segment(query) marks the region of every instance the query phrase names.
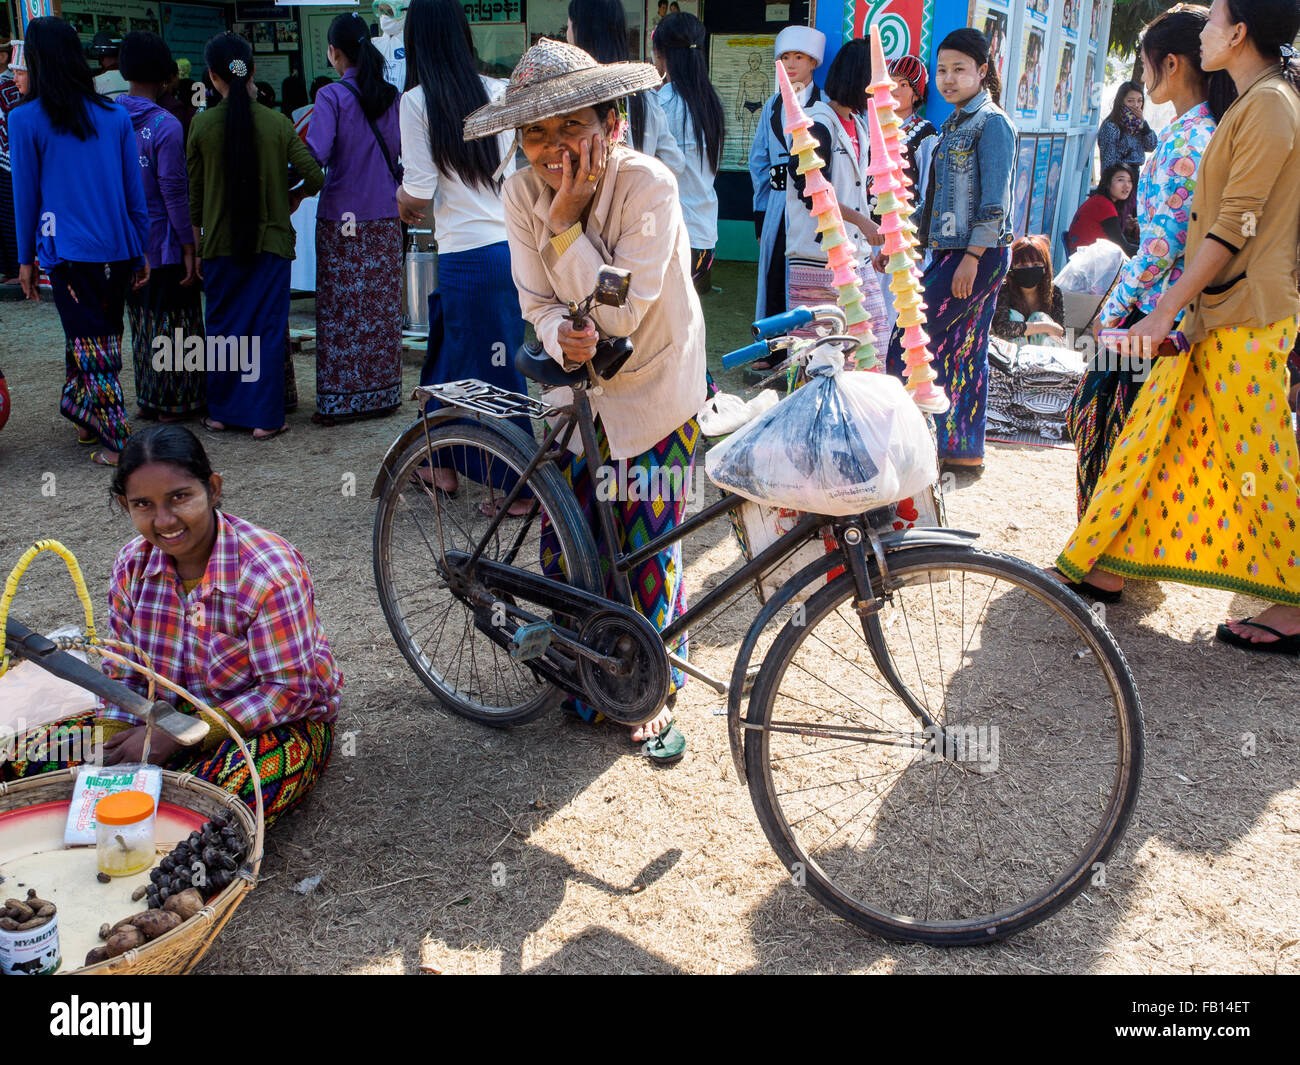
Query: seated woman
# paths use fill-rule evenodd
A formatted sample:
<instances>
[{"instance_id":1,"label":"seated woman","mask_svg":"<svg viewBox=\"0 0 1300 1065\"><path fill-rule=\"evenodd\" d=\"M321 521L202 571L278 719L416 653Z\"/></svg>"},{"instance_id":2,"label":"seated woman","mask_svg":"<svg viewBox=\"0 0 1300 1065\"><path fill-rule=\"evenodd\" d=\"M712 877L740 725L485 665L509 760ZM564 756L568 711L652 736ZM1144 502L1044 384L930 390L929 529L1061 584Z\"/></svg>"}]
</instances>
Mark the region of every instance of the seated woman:
<instances>
[{"instance_id":1,"label":"seated woman","mask_svg":"<svg viewBox=\"0 0 1300 1065\"><path fill-rule=\"evenodd\" d=\"M583 364L594 358L598 337L630 336L636 350L625 367L590 397L604 461L626 460L628 478L660 489L643 500L640 491L614 501L621 550L630 550L675 527L685 517L687 491L662 498L663 486L684 485L701 435L695 415L706 399L704 321L691 276L690 244L673 175L664 164L623 144L618 99L659 82L655 68L644 64L600 65L579 48L543 38L523 55L504 94L471 114L465 122L466 138L480 138L516 128L529 167L514 174L503 188L512 269L524 318L531 322L548 355L560 363ZM686 609L680 542L628 573L634 607L661 631ZM631 273L629 296L622 307L598 305L591 314L595 324L576 331L565 318L568 300L582 300L593 289L599 269L609 263ZM672 725L672 698L657 717L633 730L632 738L652 760L671 761L680 758L686 742ZM593 478L576 433L565 471L598 544L604 543L594 506ZM547 400L560 405L568 402L566 388ZM685 674L673 669L672 690L682 686ZM579 715L592 719L596 712L577 704ZM684 635L671 650L684 656Z\"/></svg>"},{"instance_id":2,"label":"seated woman","mask_svg":"<svg viewBox=\"0 0 1300 1065\"><path fill-rule=\"evenodd\" d=\"M1028 235L1013 242L1011 267L999 291L992 327L994 335L1017 345L1023 343L1051 346L1064 346L1064 309L1062 291L1054 284L1050 250L1045 238L1040 235Z\"/></svg>"},{"instance_id":3,"label":"seated woman","mask_svg":"<svg viewBox=\"0 0 1300 1065\"><path fill-rule=\"evenodd\" d=\"M1132 226L1126 231L1121 222L1122 208L1133 194L1134 184L1131 172L1121 164L1115 164L1104 169L1100 182L1079 207L1065 236L1066 253L1071 254L1104 238L1120 246L1130 257L1138 250L1137 235Z\"/></svg>"},{"instance_id":4,"label":"seated woman","mask_svg":"<svg viewBox=\"0 0 1300 1065\"><path fill-rule=\"evenodd\" d=\"M165 423L133 434L123 450L110 492L141 533L118 553L111 578L108 627L111 638L140 648L155 670L213 707L241 734L258 765L268 826L302 801L328 763L342 679L316 615L312 579L300 552L278 536L220 510L222 482L195 436L184 427ZM166 734L154 729L147 760L171 770L191 773L254 804L247 763L225 730L215 726L201 748L182 749ZM97 713L59 723L58 729L79 728L91 723L104 727L104 763L140 762L146 728L119 709L102 706ZM56 762L16 762L0 768L0 779L11 779L59 768ZM142 675L118 663L105 662L104 672L144 694L148 683ZM160 687L157 696L175 703L178 697ZM54 735L47 749L60 750Z\"/></svg>"}]
</instances>

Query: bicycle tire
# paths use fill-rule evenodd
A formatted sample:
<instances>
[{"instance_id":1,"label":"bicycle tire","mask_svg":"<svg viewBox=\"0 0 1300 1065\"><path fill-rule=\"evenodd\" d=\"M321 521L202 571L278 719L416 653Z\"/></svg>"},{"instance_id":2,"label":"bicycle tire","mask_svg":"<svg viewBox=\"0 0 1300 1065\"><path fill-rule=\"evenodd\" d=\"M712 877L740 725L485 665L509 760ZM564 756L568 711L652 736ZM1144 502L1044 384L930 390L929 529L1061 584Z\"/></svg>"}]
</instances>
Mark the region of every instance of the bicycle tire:
<instances>
[{"instance_id":1,"label":"bicycle tire","mask_svg":"<svg viewBox=\"0 0 1300 1065\"><path fill-rule=\"evenodd\" d=\"M462 474L454 497L418 486L418 472L426 463L429 449L421 438L400 457L378 503L373 530L373 565L381 606L393 637L411 668L445 708L465 718L496 727L510 727L528 722L558 705L566 693L517 660L475 626L472 607L454 595L439 574L438 516L448 549L469 552L486 531L490 520L478 507L505 494L493 481L522 473L531 456L529 440L510 423L489 426L467 418L431 427L427 444L462 471L477 467L483 482ZM543 512L553 530L568 583L585 591L599 592L601 581L595 543L566 480L549 462L535 469L527 484L540 506L531 524L506 517L482 556L497 560L514 545L520 567L541 573L540 549ZM491 693L478 659L492 667L497 684ZM432 613L440 646L431 649L425 640L435 638L432 626L420 627ZM449 656L441 639L453 625L447 641L458 640Z\"/></svg>"},{"instance_id":2,"label":"bicycle tire","mask_svg":"<svg viewBox=\"0 0 1300 1065\"><path fill-rule=\"evenodd\" d=\"M1000 940L1053 915L1099 875L1128 823L1138 792L1143 758L1142 710L1130 671L1114 638L1084 602L1040 569L1010 556L944 544L911 548L887 556L891 575L914 578L864 625L852 609L854 585L848 573L816 592L779 633L763 663L746 712L744 751L751 794L763 830L785 866L813 897L853 924L895 940L966 946ZM880 647L852 662L833 642L861 645L872 625L902 648L915 640L904 602L917 604L918 629L932 630L940 683L928 682L926 663L884 648L895 679L884 684L861 666L863 659L879 670ZM989 587L975 624L991 609L1008 627L966 637L966 591ZM1010 667L1017 658L1044 680L1041 703L1028 710L1030 690L1018 693L1021 703L1000 690L1024 674ZM837 654L851 667L830 709L817 703L811 688L818 683L835 693ZM898 683L935 721L918 748L916 714L899 698ZM944 651L952 645L952 612L960 594L961 613L952 676L945 679ZM1079 694L1078 731L1060 697L1049 692L1059 681ZM860 702L843 691L862 674L885 695L868 690ZM1045 668L1038 661L1071 633L1075 642ZM981 881L1002 876L1014 886L995 891ZM928 820L916 813L927 790L932 797ZM787 722L783 716L793 705L809 720ZM859 817L877 797L880 804L865 822ZM844 803L875 790L853 811ZM857 760L857 774L847 778L846 763ZM1009 640L1011 656L997 645L998 636ZM1101 795L1092 814L1090 787ZM848 701L867 712L843 710ZM1064 749L1046 751L1060 737ZM1066 794L1077 777L1081 790ZM980 705L964 705L973 692ZM1110 700L1093 698L1103 688Z\"/></svg>"}]
</instances>

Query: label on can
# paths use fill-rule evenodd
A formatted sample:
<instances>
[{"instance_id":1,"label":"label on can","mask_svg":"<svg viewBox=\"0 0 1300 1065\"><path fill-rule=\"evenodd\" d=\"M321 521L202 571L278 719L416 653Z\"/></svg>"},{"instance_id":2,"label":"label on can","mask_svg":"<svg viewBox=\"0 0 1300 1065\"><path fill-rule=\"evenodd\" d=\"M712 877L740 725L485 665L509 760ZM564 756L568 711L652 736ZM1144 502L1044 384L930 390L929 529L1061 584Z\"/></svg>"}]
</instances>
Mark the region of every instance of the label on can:
<instances>
[{"instance_id":1,"label":"label on can","mask_svg":"<svg viewBox=\"0 0 1300 1065\"><path fill-rule=\"evenodd\" d=\"M27 931L0 931L0 973L7 975L43 975L55 973L61 963L58 928L58 915L54 914L45 924Z\"/></svg>"}]
</instances>

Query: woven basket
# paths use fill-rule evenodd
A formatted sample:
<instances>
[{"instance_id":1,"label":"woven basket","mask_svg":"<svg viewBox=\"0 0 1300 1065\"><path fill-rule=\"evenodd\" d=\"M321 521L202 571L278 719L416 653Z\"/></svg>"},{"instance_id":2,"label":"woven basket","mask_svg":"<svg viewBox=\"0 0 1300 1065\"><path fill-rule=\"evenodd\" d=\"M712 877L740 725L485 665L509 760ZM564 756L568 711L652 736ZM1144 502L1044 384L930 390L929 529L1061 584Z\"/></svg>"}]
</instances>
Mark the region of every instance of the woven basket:
<instances>
[{"instance_id":1,"label":"woven basket","mask_svg":"<svg viewBox=\"0 0 1300 1065\"><path fill-rule=\"evenodd\" d=\"M141 947L93 965L74 969L62 968L59 973L135 975L186 974L196 966L247 893L254 888L262 860L264 831L263 821L237 796L192 775L163 770L160 800L200 814L207 820L224 811L243 839L248 857L230 884L206 904L203 909L171 931ZM70 801L79 767L71 767L7 784L0 781L0 814L44 803Z\"/></svg>"}]
</instances>

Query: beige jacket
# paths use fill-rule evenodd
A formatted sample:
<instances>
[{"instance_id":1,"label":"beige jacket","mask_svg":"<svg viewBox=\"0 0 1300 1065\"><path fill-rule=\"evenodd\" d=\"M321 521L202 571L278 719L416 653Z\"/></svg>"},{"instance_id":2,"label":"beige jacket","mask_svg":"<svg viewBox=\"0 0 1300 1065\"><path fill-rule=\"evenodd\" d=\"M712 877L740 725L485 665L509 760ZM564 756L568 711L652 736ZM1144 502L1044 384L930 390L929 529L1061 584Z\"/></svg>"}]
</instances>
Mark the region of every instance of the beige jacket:
<instances>
[{"instance_id":1,"label":"beige jacket","mask_svg":"<svg viewBox=\"0 0 1300 1065\"><path fill-rule=\"evenodd\" d=\"M602 337L630 336L636 350L625 365L590 402L606 432L612 459L629 458L645 453L696 414L707 398L703 315L691 280L689 242L672 173L660 161L624 147L614 149L581 235L561 253L556 252L548 216L554 193L531 167L516 173L505 185L504 198L512 271L523 313L552 359L564 361L556 338L569 300L582 300L594 289L598 269L607 263L631 272L630 296L623 307L595 306L592 316ZM570 401L569 389L555 389L546 399L561 405ZM582 446L575 433L570 445L578 453Z\"/></svg>"},{"instance_id":2,"label":"beige jacket","mask_svg":"<svg viewBox=\"0 0 1300 1065\"><path fill-rule=\"evenodd\" d=\"M1185 259L1190 262L1204 239L1216 239L1237 250L1213 281L1192 301L1178 328L1193 342L1202 340L1209 330L1235 325L1265 327L1300 313L1300 298L1297 294L1297 242L1300 237L1300 99L1274 66L1259 76L1226 111L1202 157L1192 200Z\"/></svg>"}]
</instances>

